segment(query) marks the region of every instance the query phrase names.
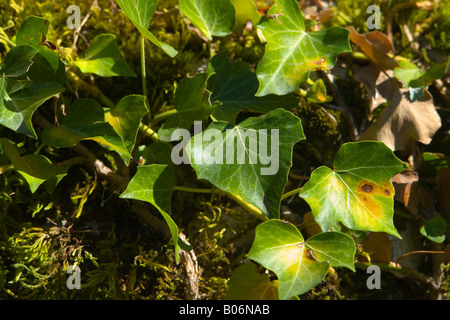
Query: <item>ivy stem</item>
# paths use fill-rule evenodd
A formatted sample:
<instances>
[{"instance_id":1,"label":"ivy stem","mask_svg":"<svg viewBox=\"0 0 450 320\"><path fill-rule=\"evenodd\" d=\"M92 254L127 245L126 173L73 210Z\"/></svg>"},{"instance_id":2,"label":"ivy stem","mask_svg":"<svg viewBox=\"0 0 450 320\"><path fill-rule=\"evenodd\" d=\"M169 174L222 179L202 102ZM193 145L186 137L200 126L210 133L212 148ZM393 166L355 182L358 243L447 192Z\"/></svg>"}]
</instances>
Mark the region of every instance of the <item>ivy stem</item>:
<instances>
[{"instance_id":1,"label":"ivy stem","mask_svg":"<svg viewBox=\"0 0 450 320\"><path fill-rule=\"evenodd\" d=\"M1 40L7 43L9 46L14 47L16 46L16 44L6 37L2 35L0 35L0 40Z\"/></svg>"},{"instance_id":2,"label":"ivy stem","mask_svg":"<svg viewBox=\"0 0 450 320\"><path fill-rule=\"evenodd\" d=\"M0 174L3 174L14 169L14 165L11 163L12 164L8 164L0 166Z\"/></svg>"},{"instance_id":3,"label":"ivy stem","mask_svg":"<svg viewBox=\"0 0 450 320\"><path fill-rule=\"evenodd\" d=\"M231 199L235 201L242 207L248 211L251 214L260 219L264 221L268 221L269 219L266 215L261 212L258 208L250 204L245 201L240 197L231 193L225 192L224 193L225 195Z\"/></svg>"},{"instance_id":4,"label":"ivy stem","mask_svg":"<svg viewBox=\"0 0 450 320\"><path fill-rule=\"evenodd\" d=\"M142 122L139 126L140 131L146 136L151 138L152 140L157 141L159 140L158 134L152 129L148 126L143 123Z\"/></svg>"},{"instance_id":5,"label":"ivy stem","mask_svg":"<svg viewBox=\"0 0 450 320\"><path fill-rule=\"evenodd\" d=\"M78 75L71 71L68 71L67 74L69 77L74 83L75 84L75 88L81 88L86 91L93 97L97 99L107 107L111 109L115 109L115 104L96 87L88 83L79 77Z\"/></svg>"},{"instance_id":6,"label":"ivy stem","mask_svg":"<svg viewBox=\"0 0 450 320\"><path fill-rule=\"evenodd\" d=\"M160 113L154 116L150 122L150 125L156 124L160 122L165 120L172 115L177 113L178 112L176 109L173 109Z\"/></svg>"},{"instance_id":7,"label":"ivy stem","mask_svg":"<svg viewBox=\"0 0 450 320\"><path fill-rule=\"evenodd\" d=\"M302 188L298 188L293 190L292 190L282 195L281 200L283 200L293 195L300 193L300 192Z\"/></svg>"},{"instance_id":8,"label":"ivy stem","mask_svg":"<svg viewBox=\"0 0 450 320\"><path fill-rule=\"evenodd\" d=\"M444 254L444 251L440 251L422 250L417 250L419 251L414 251L408 252L399 256L396 262L396 265L398 265L399 261L408 256L412 254L426 253L429 254Z\"/></svg>"},{"instance_id":9,"label":"ivy stem","mask_svg":"<svg viewBox=\"0 0 450 320\"><path fill-rule=\"evenodd\" d=\"M174 186L173 190L177 190L182 191L198 193L212 193L217 192L223 194L236 202L243 208L249 212L249 213L262 220L266 221L270 219L262 213L258 208L250 204L245 201L240 197L231 193L217 190L218 189L210 189L192 188L188 187Z\"/></svg>"},{"instance_id":10,"label":"ivy stem","mask_svg":"<svg viewBox=\"0 0 450 320\"><path fill-rule=\"evenodd\" d=\"M152 112L151 108L148 103L147 81L146 74L146 69L145 48L145 38L142 34L141 37L141 44L140 48L141 64L141 72L142 88L146 103L148 107L149 112L148 113L148 119L151 120L152 116Z\"/></svg>"},{"instance_id":11,"label":"ivy stem","mask_svg":"<svg viewBox=\"0 0 450 320\"><path fill-rule=\"evenodd\" d=\"M213 193L217 190L213 189L195 188L179 186L174 186L173 189L174 190L190 192L197 193Z\"/></svg>"}]
</instances>

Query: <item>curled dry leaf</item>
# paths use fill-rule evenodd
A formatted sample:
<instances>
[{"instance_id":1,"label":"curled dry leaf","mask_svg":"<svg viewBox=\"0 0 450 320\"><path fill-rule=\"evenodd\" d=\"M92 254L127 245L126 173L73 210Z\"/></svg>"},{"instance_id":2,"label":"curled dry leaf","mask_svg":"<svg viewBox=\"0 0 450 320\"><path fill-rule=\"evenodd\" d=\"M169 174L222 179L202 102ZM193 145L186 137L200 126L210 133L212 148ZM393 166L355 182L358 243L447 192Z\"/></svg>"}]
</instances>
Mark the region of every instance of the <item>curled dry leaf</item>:
<instances>
[{"instance_id":1,"label":"curled dry leaf","mask_svg":"<svg viewBox=\"0 0 450 320\"><path fill-rule=\"evenodd\" d=\"M382 70L389 70L393 69L397 66L397 62L392 58L387 55L388 52L392 52L393 50L392 44L384 33L377 31L372 32L364 34L360 34L355 30L353 26L346 27L351 32L349 37L350 41L356 44L360 47L361 51L372 61L378 65Z\"/></svg>"},{"instance_id":2,"label":"curled dry leaf","mask_svg":"<svg viewBox=\"0 0 450 320\"><path fill-rule=\"evenodd\" d=\"M354 72L355 81L356 80L362 83L365 87L368 93L369 100L369 111L372 112L378 107L382 104L388 102L394 95L397 89L392 83L393 74L393 70L389 70L382 72L375 64L371 64L365 67L357 68Z\"/></svg>"},{"instance_id":3,"label":"curled dry leaf","mask_svg":"<svg viewBox=\"0 0 450 320\"><path fill-rule=\"evenodd\" d=\"M426 144L430 143L435 133L441 126L441 119L435 108L431 94L426 90L424 90L424 96L419 100L412 102L409 97L409 90L404 88L396 90L389 103L383 111L375 123L370 126L361 136L361 140L375 140L384 142L387 146L393 150L404 150L410 141L417 141Z\"/></svg>"},{"instance_id":4,"label":"curled dry leaf","mask_svg":"<svg viewBox=\"0 0 450 320\"><path fill-rule=\"evenodd\" d=\"M429 193L418 183L419 179L417 172L410 170L405 170L392 178L391 181L393 183L395 190L395 195L394 199L399 202L403 203L407 210L412 213L417 214L422 213L427 214L431 213L433 205L433 199Z\"/></svg>"}]
</instances>

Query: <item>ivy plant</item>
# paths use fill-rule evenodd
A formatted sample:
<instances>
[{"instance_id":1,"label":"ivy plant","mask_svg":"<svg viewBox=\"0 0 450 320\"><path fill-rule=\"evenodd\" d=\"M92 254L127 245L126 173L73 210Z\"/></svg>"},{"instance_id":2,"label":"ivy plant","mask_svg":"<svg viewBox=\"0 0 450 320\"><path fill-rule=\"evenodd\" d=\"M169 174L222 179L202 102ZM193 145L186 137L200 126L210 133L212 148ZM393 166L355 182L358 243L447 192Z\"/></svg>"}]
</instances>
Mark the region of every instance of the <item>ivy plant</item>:
<instances>
[{"instance_id":1,"label":"ivy plant","mask_svg":"<svg viewBox=\"0 0 450 320\"><path fill-rule=\"evenodd\" d=\"M341 145L332 165L315 168L302 187L287 191L289 173L293 164L294 147L306 138L301 118L291 111L311 97L301 95L302 86L313 83L310 76L318 70L327 72L335 66L340 55L351 52L348 30L340 27L312 30L317 23L305 17L296 0L277 0L262 18L252 5L245 7L239 1L179 0L179 11L200 33L208 44L233 33L237 25L236 14L246 14L259 30L266 43L262 58L255 67L246 62L232 62L225 52L217 53L211 50L207 68L181 80L177 85L173 98L173 109L160 114L152 114L148 102L145 53L147 49L160 50L171 58L177 55L177 49L161 40L149 30L157 7L157 0L115 0L122 12L141 33L141 62L142 92L124 96L115 103L91 83L81 77L126 77L126 81L135 81L138 76L121 53L115 36L107 33L95 36L86 52L67 60L56 50L44 45L50 22L44 18L32 16L25 20L18 30L13 45L2 61L0 72L0 124L17 134L58 150L71 150L87 156L88 166L115 184L121 200L146 202L160 213L169 228L177 262L181 254L195 249L181 235L181 231L172 215L173 192L204 193L228 197L260 220L247 258L252 261L250 265L237 270L230 281L229 297L293 299L317 286L333 268L346 268L355 272L356 243L352 232L384 232L401 239L394 223L394 189L391 179L407 167L383 141L350 141ZM1 138L1 153L9 159L11 167L24 177L33 193L43 184L50 194L75 162L59 166L43 155L25 153L9 139ZM321 232L309 237L296 225L283 220L280 215L281 203L290 196L300 197L308 205ZM90 97L67 99L64 111L58 111L58 123L51 123L39 111L55 97L68 96L73 90L72 84L89 92ZM105 154L117 156L127 169L125 174L109 169L82 144L88 140L104 148ZM439 243L444 239L445 223L440 219L430 219L420 231L424 236ZM149 163L142 164L136 156L139 145L137 139L139 132L152 140L147 153ZM184 164L195 174L195 181L183 181L174 173ZM321 79L311 90L326 93L325 84ZM276 280L258 272L257 265L274 273ZM244 296L239 288L247 288L251 294ZM259 295L257 288L265 288L267 295ZM396 76L412 78L398 70ZM319 103L332 99L328 97L313 101ZM208 185L204 188L191 187L196 184Z\"/></svg>"}]
</instances>

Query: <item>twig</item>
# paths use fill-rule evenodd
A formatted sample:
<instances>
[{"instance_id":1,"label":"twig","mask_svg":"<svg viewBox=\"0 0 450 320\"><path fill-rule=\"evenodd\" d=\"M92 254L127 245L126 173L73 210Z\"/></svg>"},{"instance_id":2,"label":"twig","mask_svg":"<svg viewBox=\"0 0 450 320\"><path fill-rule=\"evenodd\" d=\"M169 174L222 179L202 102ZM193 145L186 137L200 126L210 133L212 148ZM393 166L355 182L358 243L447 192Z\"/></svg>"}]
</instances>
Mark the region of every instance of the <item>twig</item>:
<instances>
[{"instance_id":1,"label":"twig","mask_svg":"<svg viewBox=\"0 0 450 320\"><path fill-rule=\"evenodd\" d=\"M187 288L186 295L186 299L191 300L196 300L200 297L198 285L199 283L200 273L196 256L194 250L191 250L188 252L184 250L181 250L180 255L180 260L184 267L186 276L185 283ZM189 244L184 234L180 232L179 236L183 242Z\"/></svg>"},{"instance_id":2,"label":"twig","mask_svg":"<svg viewBox=\"0 0 450 320\"><path fill-rule=\"evenodd\" d=\"M395 48L393 38L392 27L394 18L397 13L402 10L410 8L420 8L424 10L429 10L433 7L433 2L431 1L423 1L421 2L407 2L399 3L393 6L386 15L385 22L386 33L389 39L394 50L395 52Z\"/></svg>"},{"instance_id":3,"label":"twig","mask_svg":"<svg viewBox=\"0 0 450 320\"><path fill-rule=\"evenodd\" d=\"M78 40L79 36L80 36L84 37L80 34L81 29L88 20L90 16L92 9L93 11L94 6L98 6L97 0L94 0L88 12L78 28L74 31L74 41L72 47L73 52L75 52L76 54L77 49L76 44ZM87 43L86 39L85 40Z\"/></svg>"},{"instance_id":4,"label":"twig","mask_svg":"<svg viewBox=\"0 0 450 320\"><path fill-rule=\"evenodd\" d=\"M403 268L396 267L392 264L380 263L371 263L355 262L355 267L362 269L367 269L367 267L371 265L375 265L379 267L381 271L386 271L390 272L394 274L397 273L410 277L414 279L430 285L436 290L439 290L440 288L439 284L436 283L432 277L429 277L413 269L409 268Z\"/></svg>"}]
</instances>

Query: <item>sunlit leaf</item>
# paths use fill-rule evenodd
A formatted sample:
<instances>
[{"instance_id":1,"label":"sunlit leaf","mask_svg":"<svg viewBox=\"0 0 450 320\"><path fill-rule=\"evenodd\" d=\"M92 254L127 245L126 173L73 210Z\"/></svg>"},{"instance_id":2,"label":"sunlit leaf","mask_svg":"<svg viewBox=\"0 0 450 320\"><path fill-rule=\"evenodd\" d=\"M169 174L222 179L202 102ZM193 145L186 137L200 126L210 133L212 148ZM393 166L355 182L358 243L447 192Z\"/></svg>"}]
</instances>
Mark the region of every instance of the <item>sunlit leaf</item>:
<instances>
[{"instance_id":1,"label":"sunlit leaf","mask_svg":"<svg viewBox=\"0 0 450 320\"><path fill-rule=\"evenodd\" d=\"M257 262L277 275L279 282L279 298L284 300L307 292L319 283L325 277L330 265L347 267L354 270L353 261L355 253L355 243L349 236L336 232L321 233L305 241L299 230L293 224L280 220L273 219L259 225L256 229L255 239L247 258Z\"/></svg>"},{"instance_id":2,"label":"sunlit leaf","mask_svg":"<svg viewBox=\"0 0 450 320\"><path fill-rule=\"evenodd\" d=\"M349 31L339 27L334 27L326 30L316 31L308 31L305 21L297 1L293 0L276 0L274 5L267 14L273 17L267 21L263 22L258 26L262 31L267 41L265 54L257 67L256 71L260 86L256 95L263 96L272 93L279 95L287 94L297 89L302 83L306 81L311 71L318 69L323 70L333 68L340 53L351 51L348 37Z\"/></svg>"},{"instance_id":3,"label":"sunlit leaf","mask_svg":"<svg viewBox=\"0 0 450 320\"><path fill-rule=\"evenodd\" d=\"M345 143L338 152L334 161L333 169L323 166L314 170L309 180L300 191L300 195L310 206L316 221L324 231L328 230L341 221L348 228L356 230L381 231L400 237L393 223L394 188L390 179L405 168L403 164L386 145L380 142L364 141L365 142Z\"/></svg>"},{"instance_id":4,"label":"sunlit leaf","mask_svg":"<svg viewBox=\"0 0 450 320\"><path fill-rule=\"evenodd\" d=\"M22 23L16 35L16 44L21 45L28 44L35 47L39 45L44 37L46 36L50 25L50 23L48 20L41 17L33 16L28 16Z\"/></svg>"},{"instance_id":5,"label":"sunlit leaf","mask_svg":"<svg viewBox=\"0 0 450 320\"><path fill-rule=\"evenodd\" d=\"M259 117L249 118L236 125L225 122L214 122L200 134L193 136L185 148L192 166L195 170L199 179L206 179L218 188L241 197L244 201L256 207L270 218L278 217L281 197L287 180L287 175L292 163L292 151L294 144L305 138L303 132L300 119L291 113L282 109L277 109Z\"/></svg>"},{"instance_id":6,"label":"sunlit leaf","mask_svg":"<svg viewBox=\"0 0 450 320\"><path fill-rule=\"evenodd\" d=\"M325 85L322 79L317 79L313 84L307 94L307 99L309 102L316 103L322 103L331 101L333 99L332 97L327 95L327 90Z\"/></svg>"},{"instance_id":7,"label":"sunlit leaf","mask_svg":"<svg viewBox=\"0 0 450 320\"><path fill-rule=\"evenodd\" d=\"M105 114L105 119L114 129L122 139L128 153L123 155L128 165L129 156L126 154L131 154L134 148L139 126L143 117L147 114L148 110L145 101L145 97L141 95L128 95L120 100L113 110L108 110Z\"/></svg>"},{"instance_id":8,"label":"sunlit leaf","mask_svg":"<svg viewBox=\"0 0 450 320\"><path fill-rule=\"evenodd\" d=\"M115 39L115 36L111 34L101 34L95 37L95 38L87 50L84 59L79 59L74 62L80 69L84 73L94 73L102 77L125 76L136 77L136 75L129 67L125 59L121 57L120 51Z\"/></svg>"},{"instance_id":9,"label":"sunlit leaf","mask_svg":"<svg viewBox=\"0 0 450 320\"><path fill-rule=\"evenodd\" d=\"M377 65L381 69L385 71L394 69L398 65L396 61L387 54L388 52L393 51L393 48L388 37L384 34L378 31L374 31L369 33L364 34L360 34L355 30L353 26L346 27L350 32L349 38L353 43L357 44L367 57Z\"/></svg>"},{"instance_id":10,"label":"sunlit leaf","mask_svg":"<svg viewBox=\"0 0 450 320\"><path fill-rule=\"evenodd\" d=\"M148 29L150 25L152 17L155 12L157 5L157 0L115 0L120 7L124 13L141 33L145 37L161 49L167 54L172 57L176 56L178 52L173 47L168 44L158 40Z\"/></svg>"},{"instance_id":11,"label":"sunlit leaf","mask_svg":"<svg viewBox=\"0 0 450 320\"><path fill-rule=\"evenodd\" d=\"M278 280L271 281L269 275L256 272L256 264L252 263L245 263L237 268L233 273L228 283L229 288L226 297L227 300L278 300Z\"/></svg>"},{"instance_id":12,"label":"sunlit leaf","mask_svg":"<svg viewBox=\"0 0 450 320\"><path fill-rule=\"evenodd\" d=\"M243 29L249 20L255 27L259 21L261 16L257 9L253 0L231 0L232 3L235 9L236 15L236 30L241 33Z\"/></svg>"},{"instance_id":13,"label":"sunlit leaf","mask_svg":"<svg viewBox=\"0 0 450 320\"><path fill-rule=\"evenodd\" d=\"M233 31L235 24L235 10L230 0L216 0L212 1L208 0L180 0L179 3L180 10L207 39L211 41L213 36L225 36L229 34Z\"/></svg>"}]
</instances>

